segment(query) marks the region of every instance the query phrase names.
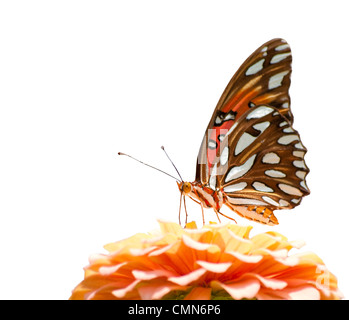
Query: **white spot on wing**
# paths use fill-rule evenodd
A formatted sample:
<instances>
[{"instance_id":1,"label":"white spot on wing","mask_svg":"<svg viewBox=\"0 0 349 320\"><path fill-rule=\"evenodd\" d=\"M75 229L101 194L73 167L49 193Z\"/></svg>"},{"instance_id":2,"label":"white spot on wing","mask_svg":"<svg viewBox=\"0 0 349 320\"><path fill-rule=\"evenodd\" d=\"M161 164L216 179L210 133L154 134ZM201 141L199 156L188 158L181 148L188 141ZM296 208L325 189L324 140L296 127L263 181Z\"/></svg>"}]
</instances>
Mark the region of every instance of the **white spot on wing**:
<instances>
[{"instance_id":1,"label":"white spot on wing","mask_svg":"<svg viewBox=\"0 0 349 320\"><path fill-rule=\"evenodd\" d=\"M295 143L295 147L299 149L305 149L305 148L301 142L300 142L296 144Z\"/></svg>"},{"instance_id":2,"label":"white spot on wing","mask_svg":"<svg viewBox=\"0 0 349 320\"><path fill-rule=\"evenodd\" d=\"M278 139L278 143L283 145L287 145L296 140L300 140L299 139L298 135L286 135Z\"/></svg>"},{"instance_id":3,"label":"white spot on wing","mask_svg":"<svg viewBox=\"0 0 349 320\"><path fill-rule=\"evenodd\" d=\"M219 125L220 124L222 123L222 119L218 116L217 115L215 122L215 123Z\"/></svg>"},{"instance_id":4,"label":"white spot on wing","mask_svg":"<svg viewBox=\"0 0 349 320\"><path fill-rule=\"evenodd\" d=\"M255 190L263 192L273 192L274 190L263 183L257 181L252 184L252 185Z\"/></svg>"},{"instance_id":5,"label":"white spot on wing","mask_svg":"<svg viewBox=\"0 0 349 320\"><path fill-rule=\"evenodd\" d=\"M262 196L262 199L270 204L275 206L279 206L279 203L274 200L271 198L267 196Z\"/></svg>"},{"instance_id":6,"label":"white spot on wing","mask_svg":"<svg viewBox=\"0 0 349 320\"><path fill-rule=\"evenodd\" d=\"M285 133L290 133L294 132L294 129L291 127L286 127L288 128L284 128L283 131Z\"/></svg>"},{"instance_id":7,"label":"white spot on wing","mask_svg":"<svg viewBox=\"0 0 349 320\"><path fill-rule=\"evenodd\" d=\"M293 160L293 165L298 168L301 168L306 169L306 166L304 161L302 160L295 160L294 162Z\"/></svg>"},{"instance_id":8,"label":"white spot on wing","mask_svg":"<svg viewBox=\"0 0 349 320\"><path fill-rule=\"evenodd\" d=\"M211 189L215 190L216 188L216 183L217 167L217 162L213 167L211 173L209 181L209 186L210 184Z\"/></svg>"},{"instance_id":9,"label":"white spot on wing","mask_svg":"<svg viewBox=\"0 0 349 320\"><path fill-rule=\"evenodd\" d=\"M291 195L302 196L302 192L297 188L286 184L279 184L278 187L284 192Z\"/></svg>"},{"instance_id":10,"label":"white spot on wing","mask_svg":"<svg viewBox=\"0 0 349 320\"><path fill-rule=\"evenodd\" d=\"M216 188L216 176L211 175L209 181L209 185L211 189L215 190Z\"/></svg>"},{"instance_id":11,"label":"white spot on wing","mask_svg":"<svg viewBox=\"0 0 349 320\"><path fill-rule=\"evenodd\" d=\"M248 133L244 132L241 136L237 143L234 153L236 155L237 155L247 148L250 144L252 144L257 137L255 137L251 135Z\"/></svg>"},{"instance_id":12,"label":"white spot on wing","mask_svg":"<svg viewBox=\"0 0 349 320\"><path fill-rule=\"evenodd\" d=\"M247 160L246 161L243 165L239 166L235 166L232 168L230 170L226 176L225 181L226 182L228 182L234 179L236 179L243 176L245 174L252 168L256 155L257 154L254 154Z\"/></svg>"},{"instance_id":13,"label":"white spot on wing","mask_svg":"<svg viewBox=\"0 0 349 320\"><path fill-rule=\"evenodd\" d=\"M227 196L228 199L230 203L238 205L266 205L266 203L265 202L254 199L244 198L235 198Z\"/></svg>"},{"instance_id":14,"label":"white spot on wing","mask_svg":"<svg viewBox=\"0 0 349 320\"><path fill-rule=\"evenodd\" d=\"M251 112L250 112L246 118L248 120L257 118L261 118L266 115L267 115L275 110L274 109L270 107L265 106L261 106L255 109Z\"/></svg>"},{"instance_id":15,"label":"white spot on wing","mask_svg":"<svg viewBox=\"0 0 349 320\"><path fill-rule=\"evenodd\" d=\"M261 51L262 52L266 52L268 49L268 47L266 46L262 48Z\"/></svg>"},{"instance_id":16,"label":"white spot on wing","mask_svg":"<svg viewBox=\"0 0 349 320\"><path fill-rule=\"evenodd\" d=\"M263 164L264 163L273 164L278 164L280 162L280 158L276 153L272 152L265 154L262 159Z\"/></svg>"},{"instance_id":17,"label":"white spot on wing","mask_svg":"<svg viewBox=\"0 0 349 320\"><path fill-rule=\"evenodd\" d=\"M296 157L303 158L305 153L304 151L293 151L293 155Z\"/></svg>"},{"instance_id":18,"label":"white spot on wing","mask_svg":"<svg viewBox=\"0 0 349 320\"><path fill-rule=\"evenodd\" d=\"M283 71L271 77L270 77L268 85L268 89L271 90L276 88L280 86L281 86L281 84L285 75L286 75L290 72L288 71Z\"/></svg>"},{"instance_id":19,"label":"white spot on wing","mask_svg":"<svg viewBox=\"0 0 349 320\"><path fill-rule=\"evenodd\" d=\"M302 187L308 191L309 191L309 190L305 182L306 181L301 181L300 184Z\"/></svg>"},{"instance_id":20,"label":"white spot on wing","mask_svg":"<svg viewBox=\"0 0 349 320\"><path fill-rule=\"evenodd\" d=\"M270 62L272 64L278 63L279 62L285 59L292 54L290 53L292 52L287 52L285 53L277 54L273 56Z\"/></svg>"},{"instance_id":21,"label":"white spot on wing","mask_svg":"<svg viewBox=\"0 0 349 320\"><path fill-rule=\"evenodd\" d=\"M235 114L229 113L227 113L224 119L226 121L230 120L234 120L235 118Z\"/></svg>"},{"instance_id":22,"label":"white spot on wing","mask_svg":"<svg viewBox=\"0 0 349 320\"><path fill-rule=\"evenodd\" d=\"M224 134L220 134L218 137L219 141L222 142L224 140L225 136Z\"/></svg>"},{"instance_id":23,"label":"white spot on wing","mask_svg":"<svg viewBox=\"0 0 349 320\"><path fill-rule=\"evenodd\" d=\"M264 132L265 129L269 127L270 123L269 121L265 121L265 122L255 124L253 127L253 128L262 132Z\"/></svg>"},{"instance_id":24,"label":"white spot on wing","mask_svg":"<svg viewBox=\"0 0 349 320\"><path fill-rule=\"evenodd\" d=\"M236 184L235 184L224 187L223 190L226 192L231 192L240 191L244 189L247 185L247 183L245 182L241 182Z\"/></svg>"},{"instance_id":25,"label":"white spot on wing","mask_svg":"<svg viewBox=\"0 0 349 320\"><path fill-rule=\"evenodd\" d=\"M229 157L229 149L227 145L223 150L220 157L220 162L223 167L227 162Z\"/></svg>"},{"instance_id":26,"label":"white spot on wing","mask_svg":"<svg viewBox=\"0 0 349 320\"><path fill-rule=\"evenodd\" d=\"M296 171L296 173L295 173L297 177L303 180L305 178L306 174L306 172L304 171Z\"/></svg>"},{"instance_id":27,"label":"white spot on wing","mask_svg":"<svg viewBox=\"0 0 349 320\"><path fill-rule=\"evenodd\" d=\"M210 149L214 149L217 148L217 145L215 141L211 140L208 142L208 146Z\"/></svg>"},{"instance_id":28,"label":"white spot on wing","mask_svg":"<svg viewBox=\"0 0 349 320\"><path fill-rule=\"evenodd\" d=\"M247 76L255 74L263 69L263 64L265 60L266 59L263 59L259 60L259 61L252 65L246 70L245 75Z\"/></svg>"},{"instance_id":29,"label":"white spot on wing","mask_svg":"<svg viewBox=\"0 0 349 320\"><path fill-rule=\"evenodd\" d=\"M287 44L280 45L275 48L275 51L281 51L285 49L290 48L288 44L286 43Z\"/></svg>"},{"instance_id":30,"label":"white spot on wing","mask_svg":"<svg viewBox=\"0 0 349 320\"><path fill-rule=\"evenodd\" d=\"M289 206L289 202L286 201L282 199L280 199L279 204L280 206L285 207Z\"/></svg>"},{"instance_id":31,"label":"white spot on wing","mask_svg":"<svg viewBox=\"0 0 349 320\"><path fill-rule=\"evenodd\" d=\"M275 178L282 178L286 177L286 174L278 170L266 170L265 173L267 176Z\"/></svg>"}]
</instances>

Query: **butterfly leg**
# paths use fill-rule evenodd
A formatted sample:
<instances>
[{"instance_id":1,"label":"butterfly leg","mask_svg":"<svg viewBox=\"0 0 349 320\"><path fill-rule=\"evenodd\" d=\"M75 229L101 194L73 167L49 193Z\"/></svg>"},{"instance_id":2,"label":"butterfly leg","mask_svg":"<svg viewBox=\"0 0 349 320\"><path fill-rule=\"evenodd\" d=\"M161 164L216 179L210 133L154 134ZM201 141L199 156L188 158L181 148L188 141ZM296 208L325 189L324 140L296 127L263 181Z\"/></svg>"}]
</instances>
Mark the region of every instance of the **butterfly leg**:
<instances>
[{"instance_id":1,"label":"butterfly leg","mask_svg":"<svg viewBox=\"0 0 349 320\"><path fill-rule=\"evenodd\" d=\"M185 220L185 224L187 224L188 215L186 206L185 197L184 195L183 197L184 205L186 216Z\"/></svg>"},{"instance_id":2,"label":"butterfly leg","mask_svg":"<svg viewBox=\"0 0 349 320\"><path fill-rule=\"evenodd\" d=\"M180 200L179 211L178 220L179 218L179 225L181 225L181 220L180 215L181 217L181 211L182 197L183 196L181 192L180 196Z\"/></svg>"},{"instance_id":3,"label":"butterfly leg","mask_svg":"<svg viewBox=\"0 0 349 320\"><path fill-rule=\"evenodd\" d=\"M204 215L204 211L202 203L200 203L201 208L202 212L202 215L203 225L205 225Z\"/></svg>"},{"instance_id":4,"label":"butterfly leg","mask_svg":"<svg viewBox=\"0 0 349 320\"><path fill-rule=\"evenodd\" d=\"M200 202L194 199L193 197L189 196L193 201L197 203L201 206L202 214L203 225L205 224L204 215L204 208L202 202Z\"/></svg>"},{"instance_id":5,"label":"butterfly leg","mask_svg":"<svg viewBox=\"0 0 349 320\"><path fill-rule=\"evenodd\" d=\"M237 223L236 220L231 217L228 216L224 214L217 210L216 212L219 222L221 222L218 216L218 213L225 217L226 218L227 218L234 221L236 223Z\"/></svg>"},{"instance_id":6,"label":"butterfly leg","mask_svg":"<svg viewBox=\"0 0 349 320\"><path fill-rule=\"evenodd\" d=\"M220 224L221 222L221 221L218 214L219 212L221 214L218 210L214 209L215 212L218 220L219 222Z\"/></svg>"}]
</instances>

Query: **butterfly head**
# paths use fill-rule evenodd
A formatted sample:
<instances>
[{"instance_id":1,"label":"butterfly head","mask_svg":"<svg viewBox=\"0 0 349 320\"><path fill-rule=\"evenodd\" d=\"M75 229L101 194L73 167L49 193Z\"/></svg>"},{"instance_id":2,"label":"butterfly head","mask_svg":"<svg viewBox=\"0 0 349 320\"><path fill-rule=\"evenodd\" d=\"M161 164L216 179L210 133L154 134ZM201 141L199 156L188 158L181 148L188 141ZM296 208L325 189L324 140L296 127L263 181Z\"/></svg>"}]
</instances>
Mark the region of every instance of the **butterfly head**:
<instances>
[{"instance_id":1,"label":"butterfly head","mask_svg":"<svg viewBox=\"0 0 349 320\"><path fill-rule=\"evenodd\" d=\"M192 190L192 184L188 182L183 182L183 181L181 182L177 182L179 189L181 192L182 193L185 195L191 192Z\"/></svg>"}]
</instances>

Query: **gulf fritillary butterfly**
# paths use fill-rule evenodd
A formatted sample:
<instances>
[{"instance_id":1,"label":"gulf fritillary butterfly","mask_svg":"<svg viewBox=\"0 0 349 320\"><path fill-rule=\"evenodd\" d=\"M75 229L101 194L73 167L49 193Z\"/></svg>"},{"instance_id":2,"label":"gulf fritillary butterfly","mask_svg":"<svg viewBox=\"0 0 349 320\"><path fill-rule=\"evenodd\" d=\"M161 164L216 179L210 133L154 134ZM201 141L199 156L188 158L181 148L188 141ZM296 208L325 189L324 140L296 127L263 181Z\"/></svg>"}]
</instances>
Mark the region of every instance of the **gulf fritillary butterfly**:
<instances>
[{"instance_id":1,"label":"gulf fritillary butterfly","mask_svg":"<svg viewBox=\"0 0 349 320\"><path fill-rule=\"evenodd\" d=\"M242 65L228 84L219 101L209 123L197 158L196 179L193 183L183 182L178 183L181 193L199 201L202 207L213 208L217 214L224 204L242 217L271 225L279 224L273 212L277 209L290 209L300 204L302 197L310 193L304 179L309 171L304 161L306 149L301 142L298 132L292 127L293 117L290 108L290 99L288 91L290 85L291 65L292 58L290 48L284 39L274 39L260 46Z\"/></svg>"},{"instance_id":2,"label":"gulf fritillary butterfly","mask_svg":"<svg viewBox=\"0 0 349 320\"><path fill-rule=\"evenodd\" d=\"M302 198L310 193L305 181L309 170L304 161L304 156L307 150L301 142L298 132L292 127L293 117L290 108L290 98L288 92L290 81L292 56L289 45L282 39L274 39L260 46L241 66L227 85L214 111L205 133L197 159L195 182L177 182L182 197L188 196L200 204L203 212L203 208L211 208L218 214L234 220L219 211L225 205L244 218L270 225L275 225L279 222L272 211L282 209L291 209L300 204Z\"/></svg>"}]
</instances>

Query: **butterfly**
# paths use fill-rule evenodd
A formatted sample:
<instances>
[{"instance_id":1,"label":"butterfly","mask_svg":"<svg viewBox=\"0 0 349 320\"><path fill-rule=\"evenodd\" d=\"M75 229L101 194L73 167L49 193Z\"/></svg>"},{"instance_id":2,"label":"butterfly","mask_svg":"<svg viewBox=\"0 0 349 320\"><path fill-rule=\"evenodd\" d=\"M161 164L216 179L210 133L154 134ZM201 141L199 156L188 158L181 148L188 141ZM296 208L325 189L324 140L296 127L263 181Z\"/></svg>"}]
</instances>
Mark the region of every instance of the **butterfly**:
<instances>
[{"instance_id":1,"label":"butterfly","mask_svg":"<svg viewBox=\"0 0 349 320\"><path fill-rule=\"evenodd\" d=\"M219 100L205 133L197 158L195 182L177 182L182 197L188 196L200 204L203 212L203 208L213 208L219 220L219 214L234 220L234 219L220 211L224 205L241 216L251 220L270 225L279 224L273 210L291 209L300 204L302 198L310 193L305 180L309 170L303 158L307 150L302 143L298 132L292 127L293 117L290 107L289 93L292 57L289 44L284 39L273 39L259 47L240 67L228 84Z\"/></svg>"}]
</instances>

